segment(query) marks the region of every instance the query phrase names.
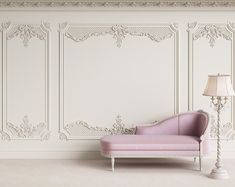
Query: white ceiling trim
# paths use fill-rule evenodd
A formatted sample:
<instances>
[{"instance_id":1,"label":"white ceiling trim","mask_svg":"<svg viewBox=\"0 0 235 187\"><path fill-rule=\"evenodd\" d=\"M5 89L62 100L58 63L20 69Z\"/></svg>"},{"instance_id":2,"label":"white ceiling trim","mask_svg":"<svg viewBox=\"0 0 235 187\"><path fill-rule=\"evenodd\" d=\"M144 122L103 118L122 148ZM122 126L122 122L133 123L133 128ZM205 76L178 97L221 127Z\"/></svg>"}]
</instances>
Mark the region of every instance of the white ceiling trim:
<instances>
[{"instance_id":1,"label":"white ceiling trim","mask_svg":"<svg viewBox=\"0 0 235 187\"><path fill-rule=\"evenodd\" d=\"M11 1L7 0L3 0L1 1L0 2L0 7L3 8L9 8L20 7L25 8L23 7L33 8L42 7L40 8L47 7L55 8L57 7L61 8L65 7L72 8L76 7L93 8L91 7L107 8L111 7L112 8L164 8L179 8L177 7L184 8L214 8L218 7L217 8L235 7L235 0L219 1L221 0L207 0L209 1L201 0L202 1L194 0L189 1L183 0L170 0L166 1L162 0L153 1L145 0L134 0L130 1L114 0L100 0L102 1L96 0L89 0L91 1L85 0L49 0L43 0L39 1L31 0L15 0Z\"/></svg>"}]
</instances>

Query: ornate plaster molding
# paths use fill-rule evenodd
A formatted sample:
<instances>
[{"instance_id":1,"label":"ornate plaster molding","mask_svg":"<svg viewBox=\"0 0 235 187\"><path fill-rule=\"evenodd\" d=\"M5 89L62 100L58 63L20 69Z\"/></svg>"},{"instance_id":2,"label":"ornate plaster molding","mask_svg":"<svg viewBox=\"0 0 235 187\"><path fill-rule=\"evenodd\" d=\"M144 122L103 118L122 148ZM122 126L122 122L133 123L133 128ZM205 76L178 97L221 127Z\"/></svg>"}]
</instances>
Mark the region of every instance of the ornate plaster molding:
<instances>
[{"instance_id":1,"label":"ornate plaster molding","mask_svg":"<svg viewBox=\"0 0 235 187\"><path fill-rule=\"evenodd\" d=\"M9 22L4 22L6 23L2 23L0 26L0 32L2 32L8 29L11 23Z\"/></svg>"},{"instance_id":2,"label":"ornate plaster molding","mask_svg":"<svg viewBox=\"0 0 235 187\"><path fill-rule=\"evenodd\" d=\"M188 23L188 27L187 32L189 32L197 26L197 22L191 22L193 23Z\"/></svg>"},{"instance_id":3,"label":"ornate plaster molding","mask_svg":"<svg viewBox=\"0 0 235 187\"><path fill-rule=\"evenodd\" d=\"M5 132L4 131L0 131L0 139L3 140L8 140L9 141L10 140L10 136Z\"/></svg>"},{"instance_id":4,"label":"ornate plaster molding","mask_svg":"<svg viewBox=\"0 0 235 187\"><path fill-rule=\"evenodd\" d=\"M65 36L75 41L75 42L79 42L84 41L92 37L95 37L109 35L115 40L117 47L121 47L122 43L126 36L137 36L146 37L155 42L159 42L166 39L171 38L173 34L171 28L167 27L158 28L148 27L141 27L141 29L138 27L129 27L122 25L107 26L93 27L81 26L78 28L71 26L70 27L67 23L63 23L59 26L61 30L65 29ZM171 26L172 28L177 29L177 24L172 24Z\"/></svg>"},{"instance_id":5,"label":"ornate plaster molding","mask_svg":"<svg viewBox=\"0 0 235 187\"><path fill-rule=\"evenodd\" d=\"M67 135L65 135L67 134L70 136L74 136L74 132L78 131L81 133L80 136L89 136L89 134L93 136L95 135L98 136L109 135L128 134L134 134L136 128L128 127L122 122L122 119L120 115L118 115L115 120L115 122L111 128L95 126L89 125L88 123L81 121L77 121L67 124L64 128L65 132L66 130L66 134L63 132L59 134L59 139L61 140L65 140L67 141L69 139Z\"/></svg>"},{"instance_id":6,"label":"ornate plaster molding","mask_svg":"<svg viewBox=\"0 0 235 187\"><path fill-rule=\"evenodd\" d=\"M30 40L30 39L35 37L41 40L45 40L47 38L47 34L45 31L45 29L50 29L50 25L47 23L42 23L40 26L31 24L13 24L7 33L7 40L10 40L14 38L14 37L18 37L21 39L22 39L24 46L27 47Z\"/></svg>"},{"instance_id":7,"label":"ornate plaster molding","mask_svg":"<svg viewBox=\"0 0 235 187\"><path fill-rule=\"evenodd\" d=\"M36 125L32 125L29 120L27 115L25 116L24 116L21 124L19 125L15 125L9 122L8 122L6 127L7 129L11 134L12 135L17 138L28 139L39 138L42 140L48 140L50 136L50 132L47 128L47 125L43 122L40 123Z\"/></svg>"},{"instance_id":8,"label":"ornate plaster molding","mask_svg":"<svg viewBox=\"0 0 235 187\"><path fill-rule=\"evenodd\" d=\"M65 133L60 132L59 134L59 138L60 140L64 140L67 141L68 139L68 138Z\"/></svg>"},{"instance_id":9,"label":"ornate plaster molding","mask_svg":"<svg viewBox=\"0 0 235 187\"><path fill-rule=\"evenodd\" d=\"M117 8L121 8L125 7L132 8L146 8L150 7L156 8L160 8L164 7L169 8L176 8L180 7L185 8L191 7L195 8L210 7L208 8L221 7L235 7L235 1L233 0L224 0L226 1L218 0L210 0L206 1L200 0L201 1L196 0L192 0L188 1L184 0L167 0L169 1L159 0L156 1L152 0L130 0L126 1L122 0L96 0L98 1L92 0L54 0L56 1L50 0L39 1L27 0L17 0L11 1L7 0L4 0L0 1L0 7L7 8L21 7L19 8L30 7L36 8L45 7L52 7L50 8L59 7L63 8L68 7L80 7L91 8L95 7L106 8L112 7Z\"/></svg>"},{"instance_id":10,"label":"ornate plaster molding","mask_svg":"<svg viewBox=\"0 0 235 187\"><path fill-rule=\"evenodd\" d=\"M193 40L197 40L204 37L204 38L208 39L209 43L211 47L214 47L216 40L221 37L227 40L231 40L232 38L232 33L228 31L225 27L223 27L213 24L207 24L207 25L200 27L195 31L196 32L192 34ZM189 27L190 29L190 24Z\"/></svg>"},{"instance_id":11,"label":"ornate plaster molding","mask_svg":"<svg viewBox=\"0 0 235 187\"><path fill-rule=\"evenodd\" d=\"M117 135L118 134L133 134L134 132L134 128L127 128L125 124L123 123L120 115L119 114L115 120L116 121L113 125L112 128L108 128L95 126L92 126L87 123L82 121L78 121L68 124L64 127L69 134L71 134L70 128L71 129L75 126L79 126L84 127L92 131L99 131L104 133L105 134Z\"/></svg>"}]
</instances>

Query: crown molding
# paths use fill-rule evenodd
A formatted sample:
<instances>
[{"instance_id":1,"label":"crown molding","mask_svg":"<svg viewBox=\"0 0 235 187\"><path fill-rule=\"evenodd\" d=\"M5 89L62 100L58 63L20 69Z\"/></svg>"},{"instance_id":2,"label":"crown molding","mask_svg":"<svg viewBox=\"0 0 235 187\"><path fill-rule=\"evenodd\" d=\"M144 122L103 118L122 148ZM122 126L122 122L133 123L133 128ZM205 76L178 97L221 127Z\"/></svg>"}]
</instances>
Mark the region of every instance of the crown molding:
<instances>
[{"instance_id":1,"label":"crown molding","mask_svg":"<svg viewBox=\"0 0 235 187\"><path fill-rule=\"evenodd\" d=\"M95 7L102 8L154 8L222 8L235 7L235 0L228 0L224 1L220 0L206 0L208 1L203 0L197 1L199 0L167 0L169 1L161 0L156 1L152 0L132 0L128 1L118 0L66 0L43 0L39 1L33 0L12 0L14 1L6 0L0 0L0 8L77 8L91 8Z\"/></svg>"}]
</instances>

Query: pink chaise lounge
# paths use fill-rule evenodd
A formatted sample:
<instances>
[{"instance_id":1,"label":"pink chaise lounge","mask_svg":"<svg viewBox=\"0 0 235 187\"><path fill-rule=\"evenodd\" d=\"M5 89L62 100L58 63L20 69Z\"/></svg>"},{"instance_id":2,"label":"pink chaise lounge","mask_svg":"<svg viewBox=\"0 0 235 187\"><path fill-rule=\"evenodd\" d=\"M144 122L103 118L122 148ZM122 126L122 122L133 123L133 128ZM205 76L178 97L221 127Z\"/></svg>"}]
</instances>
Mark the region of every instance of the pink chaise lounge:
<instances>
[{"instance_id":1,"label":"pink chaise lounge","mask_svg":"<svg viewBox=\"0 0 235 187\"><path fill-rule=\"evenodd\" d=\"M202 111L196 111L194 112L190 112L179 114L156 123L150 126L137 126L136 130L134 135L110 135L102 137L100 141L101 145L101 154L106 157L111 158L112 171L114 171L114 166L115 158L143 158L166 157L183 156L194 157L194 162L197 156L199 159L199 166L201 171L201 157L209 152L208 141L206 138L206 131L208 124L209 119L208 114Z\"/></svg>"}]
</instances>

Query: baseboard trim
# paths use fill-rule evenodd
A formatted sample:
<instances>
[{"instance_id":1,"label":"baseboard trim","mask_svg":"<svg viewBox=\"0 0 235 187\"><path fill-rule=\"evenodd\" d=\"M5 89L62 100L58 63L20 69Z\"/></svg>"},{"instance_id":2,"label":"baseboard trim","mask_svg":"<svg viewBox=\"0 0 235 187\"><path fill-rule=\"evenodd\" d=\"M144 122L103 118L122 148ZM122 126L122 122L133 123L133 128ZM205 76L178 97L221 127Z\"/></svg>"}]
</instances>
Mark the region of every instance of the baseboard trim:
<instances>
[{"instance_id":1,"label":"baseboard trim","mask_svg":"<svg viewBox=\"0 0 235 187\"><path fill-rule=\"evenodd\" d=\"M0 152L0 159L99 159L103 158L100 154L100 152L98 151L15 151L17 152L13 151L6 152L4 151L5 152Z\"/></svg>"},{"instance_id":2,"label":"baseboard trim","mask_svg":"<svg viewBox=\"0 0 235 187\"><path fill-rule=\"evenodd\" d=\"M104 157L102 157L99 151L2 151L4 152L0 152L0 159L104 159ZM222 153L222 157L226 159L235 159L235 151L225 151ZM205 156L205 158L214 159L216 158L216 151L214 151L209 155Z\"/></svg>"}]
</instances>

